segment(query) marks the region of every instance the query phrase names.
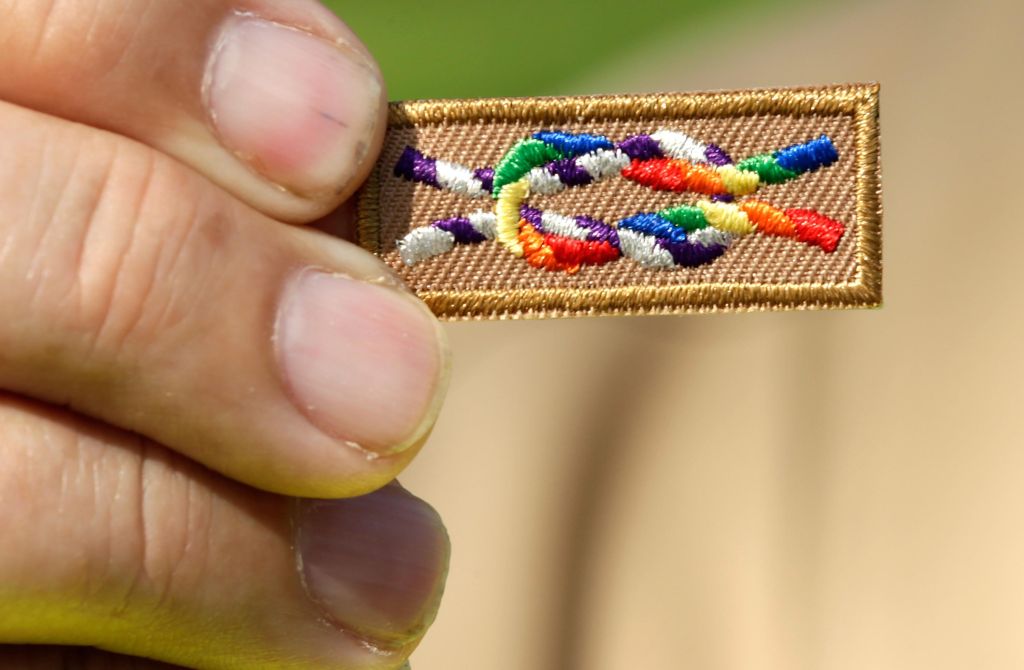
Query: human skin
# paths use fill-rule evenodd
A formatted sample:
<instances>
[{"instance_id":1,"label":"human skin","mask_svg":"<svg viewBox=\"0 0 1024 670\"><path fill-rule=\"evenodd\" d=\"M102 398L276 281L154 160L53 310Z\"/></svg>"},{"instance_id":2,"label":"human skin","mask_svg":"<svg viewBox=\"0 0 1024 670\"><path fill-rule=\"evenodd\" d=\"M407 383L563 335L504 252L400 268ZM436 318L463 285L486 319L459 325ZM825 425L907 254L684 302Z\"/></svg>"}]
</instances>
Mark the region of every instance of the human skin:
<instances>
[{"instance_id":1,"label":"human skin","mask_svg":"<svg viewBox=\"0 0 1024 670\"><path fill-rule=\"evenodd\" d=\"M448 537L435 511L393 481L424 444L443 399L449 367L446 339L434 318L373 255L305 224L343 224L342 207L371 169L383 138L387 100L378 67L352 31L314 0L98 0L70 2L0 1L0 506L0 646L0 668L151 668L387 670L402 667L436 615L448 565Z\"/></svg>"}]
</instances>

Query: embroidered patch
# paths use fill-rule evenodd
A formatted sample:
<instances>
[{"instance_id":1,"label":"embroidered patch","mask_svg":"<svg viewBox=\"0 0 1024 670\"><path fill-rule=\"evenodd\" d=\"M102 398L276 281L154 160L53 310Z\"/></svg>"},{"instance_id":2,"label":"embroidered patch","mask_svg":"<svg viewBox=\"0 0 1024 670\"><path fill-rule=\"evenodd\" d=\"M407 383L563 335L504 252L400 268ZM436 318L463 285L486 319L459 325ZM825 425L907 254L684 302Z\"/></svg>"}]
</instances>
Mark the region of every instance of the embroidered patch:
<instances>
[{"instance_id":1,"label":"embroidered patch","mask_svg":"<svg viewBox=\"0 0 1024 670\"><path fill-rule=\"evenodd\" d=\"M383 257L441 318L502 318L752 309L875 306L881 300L880 215L877 118L878 86L856 85L825 88L672 95L396 103L391 109L389 130L381 160L360 197L360 242Z\"/></svg>"}]
</instances>

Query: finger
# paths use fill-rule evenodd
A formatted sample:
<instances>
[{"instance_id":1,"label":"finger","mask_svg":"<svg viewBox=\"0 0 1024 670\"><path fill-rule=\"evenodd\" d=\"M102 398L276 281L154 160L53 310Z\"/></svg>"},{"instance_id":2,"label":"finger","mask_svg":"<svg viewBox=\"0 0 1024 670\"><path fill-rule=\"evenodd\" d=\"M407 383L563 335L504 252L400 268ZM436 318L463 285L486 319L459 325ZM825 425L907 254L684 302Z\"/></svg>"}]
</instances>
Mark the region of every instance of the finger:
<instances>
[{"instance_id":1,"label":"finger","mask_svg":"<svg viewBox=\"0 0 1024 670\"><path fill-rule=\"evenodd\" d=\"M93 649L62 647L0 647L0 670L173 670L181 667L148 660L112 654ZM407 663L401 670L411 670Z\"/></svg>"},{"instance_id":2,"label":"finger","mask_svg":"<svg viewBox=\"0 0 1024 670\"><path fill-rule=\"evenodd\" d=\"M10 646L12 647L0 647L0 670L174 670L180 667L149 660L112 654L95 649L76 647Z\"/></svg>"},{"instance_id":3,"label":"finger","mask_svg":"<svg viewBox=\"0 0 1024 670\"><path fill-rule=\"evenodd\" d=\"M133 137L185 162L248 203L277 219L304 222L318 218L349 197L369 172L383 139L387 100L377 65L353 33L315 0L194 0L188 3L124 0L116 2L43 2L0 0L0 50L4 55L0 76L0 99Z\"/></svg>"},{"instance_id":4,"label":"finger","mask_svg":"<svg viewBox=\"0 0 1024 670\"><path fill-rule=\"evenodd\" d=\"M0 264L0 387L76 410L149 437L244 482L276 492L307 497L339 497L368 492L391 480L409 461L433 425L444 392L447 369L444 336L432 314L392 281L389 270L371 254L312 230L283 226L245 207L174 160L122 137L0 103Z\"/></svg>"},{"instance_id":5,"label":"finger","mask_svg":"<svg viewBox=\"0 0 1024 670\"><path fill-rule=\"evenodd\" d=\"M2 397L0 403L0 497L5 513L0 519L0 537L6 550L0 554L0 643L81 645L196 668L331 670L390 670L401 666L432 620L441 594L448 558L447 536L434 510L395 484L363 498L338 501L295 501L250 489L201 468L167 450L114 430L100 427L60 412Z\"/></svg>"}]
</instances>

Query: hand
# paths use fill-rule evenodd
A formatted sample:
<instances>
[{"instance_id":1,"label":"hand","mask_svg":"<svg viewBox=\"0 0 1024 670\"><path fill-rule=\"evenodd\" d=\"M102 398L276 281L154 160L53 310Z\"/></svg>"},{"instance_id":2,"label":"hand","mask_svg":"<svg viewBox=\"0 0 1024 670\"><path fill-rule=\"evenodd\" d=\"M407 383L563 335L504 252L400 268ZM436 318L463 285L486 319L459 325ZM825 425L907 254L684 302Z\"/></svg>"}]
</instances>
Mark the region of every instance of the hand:
<instances>
[{"instance_id":1,"label":"hand","mask_svg":"<svg viewBox=\"0 0 1024 670\"><path fill-rule=\"evenodd\" d=\"M371 168L383 138L386 100L377 66L356 37L315 0L101 0L65 2L0 0L0 390L0 643L89 647L196 668L390 669L402 666L436 613L447 565L448 539L435 512L391 481L415 455L435 420L448 373L442 332L428 310L395 283L385 265L357 247L296 224L318 221L348 199ZM10 647L0 651L0 668L162 667L93 651Z\"/></svg>"}]
</instances>

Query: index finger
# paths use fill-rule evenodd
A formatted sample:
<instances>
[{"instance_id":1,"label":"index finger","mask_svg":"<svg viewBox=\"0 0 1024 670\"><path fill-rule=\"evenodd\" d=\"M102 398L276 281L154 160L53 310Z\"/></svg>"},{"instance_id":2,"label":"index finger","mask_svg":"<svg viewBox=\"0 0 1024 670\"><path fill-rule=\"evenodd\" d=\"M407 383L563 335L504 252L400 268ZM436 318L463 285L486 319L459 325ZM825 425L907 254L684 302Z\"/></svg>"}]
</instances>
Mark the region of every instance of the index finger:
<instances>
[{"instance_id":1,"label":"index finger","mask_svg":"<svg viewBox=\"0 0 1024 670\"><path fill-rule=\"evenodd\" d=\"M376 63L351 30L315 0L196 0L186 3L140 1L44 3L30 1L0 0L0 52L4 53L0 77L0 99L134 138L186 163L251 206L279 220L307 223L331 211L352 194L371 169L382 140L386 113L385 89Z\"/></svg>"}]
</instances>

